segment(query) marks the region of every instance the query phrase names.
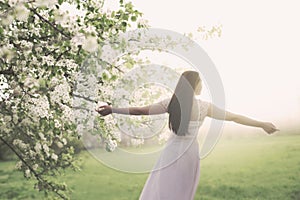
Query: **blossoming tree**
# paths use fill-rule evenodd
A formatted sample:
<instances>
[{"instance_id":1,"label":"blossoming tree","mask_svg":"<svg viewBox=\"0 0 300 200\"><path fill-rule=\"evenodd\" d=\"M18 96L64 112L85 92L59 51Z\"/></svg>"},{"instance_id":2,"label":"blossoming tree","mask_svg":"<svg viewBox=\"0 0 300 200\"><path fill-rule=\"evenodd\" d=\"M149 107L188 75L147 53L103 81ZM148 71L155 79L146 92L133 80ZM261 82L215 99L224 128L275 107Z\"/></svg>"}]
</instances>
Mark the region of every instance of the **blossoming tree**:
<instances>
[{"instance_id":1,"label":"blossoming tree","mask_svg":"<svg viewBox=\"0 0 300 200\"><path fill-rule=\"evenodd\" d=\"M73 121L72 106L74 84L81 64L89 53L97 51L97 47L120 32L124 32L130 27L135 26L139 28L148 26L140 18L143 14L133 8L132 3L119 0L119 8L113 11L105 10L101 0L5 0L0 2L0 97L0 141L11 149L18 157L19 161L16 166L19 170L23 171L26 178L33 178L37 180L35 188L64 199L68 198L66 185L57 181L53 178L60 173L62 169L70 167L76 169L74 162L74 149L69 141L80 136ZM101 74L100 79L104 85L102 93L103 100L106 94L105 85L116 78L122 71L121 67L104 62L107 66L106 73ZM132 62L131 57L125 57L126 62ZM105 128L104 121L101 125Z\"/></svg>"}]
</instances>

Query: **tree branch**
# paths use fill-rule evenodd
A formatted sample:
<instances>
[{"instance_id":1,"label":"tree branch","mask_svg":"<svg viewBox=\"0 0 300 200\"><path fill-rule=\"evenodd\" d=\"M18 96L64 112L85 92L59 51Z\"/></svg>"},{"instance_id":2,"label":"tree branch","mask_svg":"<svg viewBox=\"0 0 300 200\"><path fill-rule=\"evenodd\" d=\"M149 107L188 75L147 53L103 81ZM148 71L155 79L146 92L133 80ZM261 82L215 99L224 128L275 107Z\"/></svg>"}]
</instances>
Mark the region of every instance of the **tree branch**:
<instances>
[{"instance_id":1,"label":"tree branch","mask_svg":"<svg viewBox=\"0 0 300 200\"><path fill-rule=\"evenodd\" d=\"M89 97L82 96L78 94L73 94L75 93L71 94L75 97L84 99L85 100L93 103L97 103L97 101L92 99Z\"/></svg>"},{"instance_id":2,"label":"tree branch","mask_svg":"<svg viewBox=\"0 0 300 200\"><path fill-rule=\"evenodd\" d=\"M37 9L30 8L31 11L41 19L41 20L49 25L58 32L64 36L69 39L70 39L72 38L61 30L59 29L52 23L39 14L36 10Z\"/></svg>"},{"instance_id":3,"label":"tree branch","mask_svg":"<svg viewBox=\"0 0 300 200\"><path fill-rule=\"evenodd\" d=\"M13 72L12 68L4 70L2 70L0 72L0 74L9 75L14 75L14 70Z\"/></svg>"},{"instance_id":4,"label":"tree branch","mask_svg":"<svg viewBox=\"0 0 300 200\"><path fill-rule=\"evenodd\" d=\"M49 183L44 179L40 176L38 174L22 157L14 148L11 144L10 144L1 136L0 135L0 140L12 150L17 156L29 169L34 175L37 180L47 184L51 188L53 192L61 198L64 199L66 199L66 197L62 194L58 192L54 186L50 183Z\"/></svg>"}]
</instances>

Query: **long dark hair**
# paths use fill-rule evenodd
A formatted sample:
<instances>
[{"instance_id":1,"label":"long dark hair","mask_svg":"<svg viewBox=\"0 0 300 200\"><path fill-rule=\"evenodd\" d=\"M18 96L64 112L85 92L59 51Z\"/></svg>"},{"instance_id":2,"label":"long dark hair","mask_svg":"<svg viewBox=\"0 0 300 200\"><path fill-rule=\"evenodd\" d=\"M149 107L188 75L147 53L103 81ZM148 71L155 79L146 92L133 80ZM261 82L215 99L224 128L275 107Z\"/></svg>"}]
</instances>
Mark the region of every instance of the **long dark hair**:
<instances>
[{"instance_id":1,"label":"long dark hair","mask_svg":"<svg viewBox=\"0 0 300 200\"><path fill-rule=\"evenodd\" d=\"M195 88L201 80L199 76L199 73L195 71L187 71L183 72L178 82L173 95L168 106L169 120L169 127L175 134L180 135L186 135L190 119L191 112L193 101Z\"/></svg>"}]
</instances>

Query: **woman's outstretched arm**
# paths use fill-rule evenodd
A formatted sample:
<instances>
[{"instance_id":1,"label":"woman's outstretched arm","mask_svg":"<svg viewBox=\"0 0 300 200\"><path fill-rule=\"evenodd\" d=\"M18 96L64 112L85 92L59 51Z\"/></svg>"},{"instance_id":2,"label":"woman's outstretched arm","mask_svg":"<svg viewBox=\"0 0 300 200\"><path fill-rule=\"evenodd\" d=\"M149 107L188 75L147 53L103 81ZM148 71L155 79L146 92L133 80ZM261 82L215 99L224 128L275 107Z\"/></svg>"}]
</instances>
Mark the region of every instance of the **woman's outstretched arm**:
<instances>
[{"instance_id":1,"label":"woman's outstretched arm","mask_svg":"<svg viewBox=\"0 0 300 200\"><path fill-rule=\"evenodd\" d=\"M147 106L137 107L133 107L119 108L107 105L101 106L95 110L103 116L114 113L118 114L133 115L151 115L162 114L167 112L165 107L161 104L163 102L159 102L159 103L152 104Z\"/></svg>"},{"instance_id":2,"label":"woman's outstretched arm","mask_svg":"<svg viewBox=\"0 0 300 200\"><path fill-rule=\"evenodd\" d=\"M215 119L230 121L236 122L236 123L249 126L262 128L265 131L270 134L276 131L280 131L273 124L269 122L265 122L252 119L248 117L238 114L233 113L228 111L225 111L212 104L210 104L208 108L208 111L207 116L208 116Z\"/></svg>"}]
</instances>

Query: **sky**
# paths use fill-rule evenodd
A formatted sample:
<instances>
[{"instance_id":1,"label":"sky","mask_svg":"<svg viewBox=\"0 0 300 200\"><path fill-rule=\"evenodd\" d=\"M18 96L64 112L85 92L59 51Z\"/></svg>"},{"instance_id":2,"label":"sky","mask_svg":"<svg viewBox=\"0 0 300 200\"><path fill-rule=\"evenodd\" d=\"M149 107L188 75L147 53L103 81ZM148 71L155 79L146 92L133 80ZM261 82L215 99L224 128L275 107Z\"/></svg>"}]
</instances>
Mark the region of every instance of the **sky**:
<instances>
[{"instance_id":1,"label":"sky","mask_svg":"<svg viewBox=\"0 0 300 200\"><path fill-rule=\"evenodd\" d=\"M288 130L290 126L300 124L300 56L300 28L299 24L300 14L298 0L276 1L265 0L261 1L256 0L248 1L229 0L225 1L211 0L207 1L199 0L187 0L183 1L173 0L132 0L134 7L143 13L143 18L149 21L149 25L154 28L161 28L176 31L183 34L192 32L196 36L198 27L203 26L209 27L218 25L222 25L222 35L208 40L197 39L196 41L207 53L214 63L221 77L225 91L226 99L226 109L233 112L264 121L271 121L281 130ZM115 6L114 1L110 0L105 3L105 7L111 8ZM167 64L170 59L166 61L161 61Z\"/></svg>"}]
</instances>

